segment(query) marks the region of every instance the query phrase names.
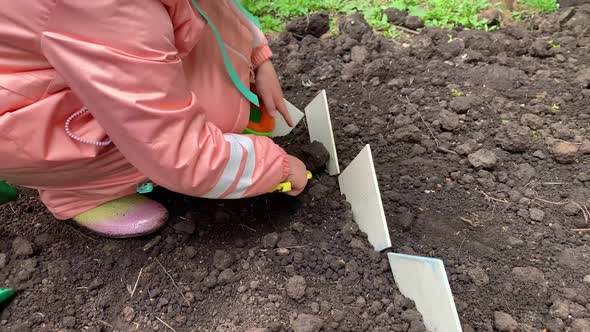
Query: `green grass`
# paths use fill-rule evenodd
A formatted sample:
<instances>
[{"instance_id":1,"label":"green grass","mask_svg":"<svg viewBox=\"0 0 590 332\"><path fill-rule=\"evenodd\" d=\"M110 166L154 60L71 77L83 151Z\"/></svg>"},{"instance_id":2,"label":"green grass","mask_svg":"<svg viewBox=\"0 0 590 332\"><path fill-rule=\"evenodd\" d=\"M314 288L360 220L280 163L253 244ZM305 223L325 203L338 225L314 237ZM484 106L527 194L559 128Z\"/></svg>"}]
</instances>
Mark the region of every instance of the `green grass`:
<instances>
[{"instance_id":1,"label":"green grass","mask_svg":"<svg viewBox=\"0 0 590 332\"><path fill-rule=\"evenodd\" d=\"M334 16L338 14L350 14L354 12L359 12L363 13L368 23L377 30L390 37L394 37L399 34L398 30L392 25L387 22L387 17L383 14L383 10L392 7L407 11L411 15L418 16L422 18L427 26L438 26L452 29L459 27L470 29L489 29L485 22L479 19L479 13L490 6L488 0L242 0L243 4L251 13L260 18L264 30L270 32L278 32L284 28L285 22L295 17L308 15L314 12L324 10L329 12ZM545 13L557 10L557 0L520 0L523 9L516 14L520 16L524 13ZM335 31L334 24L330 30Z\"/></svg>"},{"instance_id":2,"label":"green grass","mask_svg":"<svg viewBox=\"0 0 590 332\"><path fill-rule=\"evenodd\" d=\"M542 13L548 13L556 11L558 7L557 1L551 0L520 0L518 5L521 5L531 10L532 11Z\"/></svg>"}]
</instances>

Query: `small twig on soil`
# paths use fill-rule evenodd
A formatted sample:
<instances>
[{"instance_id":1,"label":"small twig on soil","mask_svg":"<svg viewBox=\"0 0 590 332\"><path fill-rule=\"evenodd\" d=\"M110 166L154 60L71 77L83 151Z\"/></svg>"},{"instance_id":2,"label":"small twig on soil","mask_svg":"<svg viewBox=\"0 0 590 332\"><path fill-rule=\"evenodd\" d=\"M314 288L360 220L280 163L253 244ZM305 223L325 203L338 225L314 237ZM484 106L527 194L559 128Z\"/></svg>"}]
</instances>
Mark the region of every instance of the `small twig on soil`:
<instances>
[{"instance_id":1,"label":"small twig on soil","mask_svg":"<svg viewBox=\"0 0 590 332\"><path fill-rule=\"evenodd\" d=\"M473 227L477 227L481 226L480 224L469 219L462 217L460 217L461 220Z\"/></svg>"},{"instance_id":2,"label":"small twig on soil","mask_svg":"<svg viewBox=\"0 0 590 332\"><path fill-rule=\"evenodd\" d=\"M500 287L500 290L501 294L504 299L506 303L507 308L514 317L515 315L515 314L512 310L507 300L507 299L504 294L502 289Z\"/></svg>"},{"instance_id":3,"label":"small twig on soil","mask_svg":"<svg viewBox=\"0 0 590 332\"><path fill-rule=\"evenodd\" d=\"M573 231L578 232L590 232L590 228L584 228L580 229L573 229Z\"/></svg>"},{"instance_id":4,"label":"small twig on soil","mask_svg":"<svg viewBox=\"0 0 590 332\"><path fill-rule=\"evenodd\" d=\"M563 182L545 182L541 184L546 185L564 185L568 183Z\"/></svg>"},{"instance_id":5,"label":"small twig on soil","mask_svg":"<svg viewBox=\"0 0 590 332\"><path fill-rule=\"evenodd\" d=\"M400 26L397 26L396 24L395 28L411 34L418 35L420 34L420 32L413 30Z\"/></svg>"},{"instance_id":6,"label":"small twig on soil","mask_svg":"<svg viewBox=\"0 0 590 332\"><path fill-rule=\"evenodd\" d=\"M113 328L114 328L112 325L104 321L100 320L98 320L98 322L112 329Z\"/></svg>"},{"instance_id":7,"label":"small twig on soil","mask_svg":"<svg viewBox=\"0 0 590 332\"><path fill-rule=\"evenodd\" d=\"M145 268L141 268L135 283L133 288L130 293L130 298L132 298L135 292L144 269Z\"/></svg>"},{"instance_id":8,"label":"small twig on soil","mask_svg":"<svg viewBox=\"0 0 590 332\"><path fill-rule=\"evenodd\" d=\"M556 205L564 205L569 203L569 201L557 202L555 202L543 199L544 198L540 198L536 192L534 192L535 198L537 200L546 203Z\"/></svg>"},{"instance_id":9,"label":"small twig on soil","mask_svg":"<svg viewBox=\"0 0 590 332\"><path fill-rule=\"evenodd\" d=\"M98 240L87 235L78 230L74 227L68 224L65 225L75 232L82 236L95 242L98 241Z\"/></svg>"},{"instance_id":10,"label":"small twig on soil","mask_svg":"<svg viewBox=\"0 0 590 332\"><path fill-rule=\"evenodd\" d=\"M427 129L434 140L437 148L439 151L451 154L457 155L458 154L454 151L449 150L440 146L440 143L438 139L433 132L430 127L426 122L420 111L412 104L408 97L406 97L407 100L398 97L401 101L405 103L415 111L419 116L422 122Z\"/></svg>"},{"instance_id":11,"label":"small twig on soil","mask_svg":"<svg viewBox=\"0 0 590 332\"><path fill-rule=\"evenodd\" d=\"M484 191L480 191L480 193L481 193L485 196L486 200L490 201L494 201L502 203L509 203L506 199L502 200L497 198L495 198L491 196L485 192Z\"/></svg>"},{"instance_id":12,"label":"small twig on soil","mask_svg":"<svg viewBox=\"0 0 590 332\"><path fill-rule=\"evenodd\" d=\"M158 317L155 318L168 328L172 331L176 332L177 331L168 324Z\"/></svg>"},{"instance_id":13,"label":"small twig on soil","mask_svg":"<svg viewBox=\"0 0 590 332\"><path fill-rule=\"evenodd\" d=\"M584 219L586 224L588 224L590 213L586 207L585 205L577 203L578 202L573 202L574 206L575 205L582 211Z\"/></svg>"},{"instance_id":14,"label":"small twig on soil","mask_svg":"<svg viewBox=\"0 0 590 332\"><path fill-rule=\"evenodd\" d=\"M253 232L257 232L256 230L246 225L242 224L238 224L239 226L244 228L248 230Z\"/></svg>"},{"instance_id":15,"label":"small twig on soil","mask_svg":"<svg viewBox=\"0 0 590 332\"><path fill-rule=\"evenodd\" d=\"M156 261L168 276L177 290L180 294L189 307L190 307L190 303L186 298L181 290L172 277L162 264L160 262L158 258L155 258Z\"/></svg>"}]
</instances>

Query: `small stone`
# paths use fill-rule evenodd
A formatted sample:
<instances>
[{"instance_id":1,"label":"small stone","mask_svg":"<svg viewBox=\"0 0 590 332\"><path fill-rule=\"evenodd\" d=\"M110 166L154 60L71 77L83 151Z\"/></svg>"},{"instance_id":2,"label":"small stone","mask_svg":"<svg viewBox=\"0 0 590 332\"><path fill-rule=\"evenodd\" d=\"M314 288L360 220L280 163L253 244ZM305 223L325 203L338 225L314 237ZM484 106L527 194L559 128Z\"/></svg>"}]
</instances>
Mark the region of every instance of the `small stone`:
<instances>
[{"instance_id":1,"label":"small stone","mask_svg":"<svg viewBox=\"0 0 590 332\"><path fill-rule=\"evenodd\" d=\"M397 25L402 25L404 22L405 18L407 14L405 11L395 8L387 8L382 12L386 15L388 22Z\"/></svg>"},{"instance_id":2,"label":"small stone","mask_svg":"<svg viewBox=\"0 0 590 332\"><path fill-rule=\"evenodd\" d=\"M478 286L483 286L489 283L490 280L487 274L484 269L478 266L476 267L471 269L467 272L473 282Z\"/></svg>"},{"instance_id":3,"label":"small stone","mask_svg":"<svg viewBox=\"0 0 590 332\"><path fill-rule=\"evenodd\" d=\"M73 328L76 324L76 318L72 316L65 316L62 320L63 327L64 326L69 328Z\"/></svg>"},{"instance_id":4,"label":"small stone","mask_svg":"<svg viewBox=\"0 0 590 332\"><path fill-rule=\"evenodd\" d=\"M286 248L280 248L276 249L276 252L278 256L288 256L290 254L290 250Z\"/></svg>"},{"instance_id":5,"label":"small stone","mask_svg":"<svg viewBox=\"0 0 590 332\"><path fill-rule=\"evenodd\" d=\"M197 253L197 251L195 247L191 246L188 246L183 249L183 251L185 256L190 259L194 257Z\"/></svg>"},{"instance_id":6,"label":"small stone","mask_svg":"<svg viewBox=\"0 0 590 332\"><path fill-rule=\"evenodd\" d=\"M148 251L155 247L158 243L159 244L162 238L163 237L159 235L155 237L143 247L143 251L147 252Z\"/></svg>"},{"instance_id":7,"label":"small stone","mask_svg":"<svg viewBox=\"0 0 590 332\"><path fill-rule=\"evenodd\" d=\"M501 332L512 332L517 331L518 325L518 324L509 314L502 312L498 311L494 312L494 324L496 328L497 329Z\"/></svg>"},{"instance_id":8,"label":"small stone","mask_svg":"<svg viewBox=\"0 0 590 332\"><path fill-rule=\"evenodd\" d=\"M364 63L367 58L368 58L370 54L366 47L364 46L353 46L351 50L351 61L358 63Z\"/></svg>"},{"instance_id":9,"label":"small stone","mask_svg":"<svg viewBox=\"0 0 590 332\"><path fill-rule=\"evenodd\" d=\"M590 140L584 140L580 146L579 147L579 152L583 155L585 155L590 154Z\"/></svg>"},{"instance_id":10,"label":"small stone","mask_svg":"<svg viewBox=\"0 0 590 332\"><path fill-rule=\"evenodd\" d=\"M203 282L203 285L208 288L213 288L217 283L217 277L213 275L210 275L206 277Z\"/></svg>"},{"instance_id":11,"label":"small stone","mask_svg":"<svg viewBox=\"0 0 590 332\"><path fill-rule=\"evenodd\" d=\"M304 314L300 314L293 322L291 326L294 332L319 332L323 326L323 320L317 316L313 315Z\"/></svg>"},{"instance_id":12,"label":"small stone","mask_svg":"<svg viewBox=\"0 0 590 332\"><path fill-rule=\"evenodd\" d=\"M3 253L0 253L0 269L4 269L2 268L6 267L7 263L7 255Z\"/></svg>"},{"instance_id":13,"label":"small stone","mask_svg":"<svg viewBox=\"0 0 590 332\"><path fill-rule=\"evenodd\" d=\"M442 112L441 110L439 117L442 128L448 131L451 131L459 127L460 124L459 119L459 115L456 113L445 110L443 110Z\"/></svg>"},{"instance_id":14,"label":"small stone","mask_svg":"<svg viewBox=\"0 0 590 332\"><path fill-rule=\"evenodd\" d=\"M292 247L297 245L297 241L295 237L292 232L286 231L288 232L285 232L281 233L279 242L277 244L278 247L283 248L287 248Z\"/></svg>"},{"instance_id":15,"label":"small stone","mask_svg":"<svg viewBox=\"0 0 590 332\"><path fill-rule=\"evenodd\" d=\"M122 311L123 317L126 322L132 322L135 317L135 312L133 308L128 306L126 306Z\"/></svg>"},{"instance_id":16,"label":"small stone","mask_svg":"<svg viewBox=\"0 0 590 332\"><path fill-rule=\"evenodd\" d=\"M245 292L247 291L247 287L243 285L239 286L237 290L240 294Z\"/></svg>"},{"instance_id":17,"label":"small stone","mask_svg":"<svg viewBox=\"0 0 590 332\"><path fill-rule=\"evenodd\" d=\"M515 175L518 179L524 183L529 183L535 176L536 175L536 171L534 167L527 163L522 164L518 165L518 169L515 173Z\"/></svg>"},{"instance_id":18,"label":"small stone","mask_svg":"<svg viewBox=\"0 0 590 332\"><path fill-rule=\"evenodd\" d=\"M364 297L360 296L356 298L356 303L358 306L363 307L366 305L366 301Z\"/></svg>"},{"instance_id":19,"label":"small stone","mask_svg":"<svg viewBox=\"0 0 590 332\"><path fill-rule=\"evenodd\" d=\"M286 288L287 294L291 299L298 300L304 297L305 296L306 286L306 281L304 277L296 275L296 276L291 277L287 282Z\"/></svg>"},{"instance_id":20,"label":"small stone","mask_svg":"<svg viewBox=\"0 0 590 332\"><path fill-rule=\"evenodd\" d=\"M532 143L532 132L528 127L522 126L517 125L513 123L508 123L510 124L500 126L500 130L499 131L494 138L497 144L498 144L506 151L513 153L521 153L527 151Z\"/></svg>"},{"instance_id":21,"label":"small stone","mask_svg":"<svg viewBox=\"0 0 590 332\"><path fill-rule=\"evenodd\" d=\"M563 210L564 214L568 216L577 216L580 212L581 211L577 204L571 203L567 203L569 204L564 205Z\"/></svg>"},{"instance_id":22,"label":"small stone","mask_svg":"<svg viewBox=\"0 0 590 332\"><path fill-rule=\"evenodd\" d=\"M360 239L354 238L353 238L350 243L350 246L354 249L365 249L365 247L364 243Z\"/></svg>"},{"instance_id":23,"label":"small stone","mask_svg":"<svg viewBox=\"0 0 590 332\"><path fill-rule=\"evenodd\" d=\"M590 320L582 319L578 319L574 320L571 326L572 328L572 332L590 332Z\"/></svg>"},{"instance_id":24,"label":"small stone","mask_svg":"<svg viewBox=\"0 0 590 332\"><path fill-rule=\"evenodd\" d=\"M387 86L392 87L394 87L399 88L404 86L405 85L405 81L404 80L399 78L397 78L390 80L387 84ZM412 122L410 122L405 124L403 125L406 125L408 124Z\"/></svg>"},{"instance_id":25,"label":"small stone","mask_svg":"<svg viewBox=\"0 0 590 332\"><path fill-rule=\"evenodd\" d=\"M515 267L512 271L512 273L517 280L524 282L528 282L540 284L544 282L544 273L540 269L533 267Z\"/></svg>"},{"instance_id":26,"label":"small stone","mask_svg":"<svg viewBox=\"0 0 590 332\"><path fill-rule=\"evenodd\" d=\"M296 222L291 225L291 230L292 228L295 232L299 233L303 232L305 228L302 222Z\"/></svg>"},{"instance_id":27,"label":"small stone","mask_svg":"<svg viewBox=\"0 0 590 332\"><path fill-rule=\"evenodd\" d=\"M320 304L316 302L312 302L310 305L310 306L312 313L317 314L320 312Z\"/></svg>"},{"instance_id":28,"label":"small stone","mask_svg":"<svg viewBox=\"0 0 590 332\"><path fill-rule=\"evenodd\" d=\"M426 148L423 147L423 146L416 144L414 144L411 150L410 154L414 156L417 156L422 155L427 152Z\"/></svg>"},{"instance_id":29,"label":"small stone","mask_svg":"<svg viewBox=\"0 0 590 332\"><path fill-rule=\"evenodd\" d=\"M467 324L463 324L462 328L463 332L475 332L475 330L472 326Z\"/></svg>"},{"instance_id":30,"label":"small stone","mask_svg":"<svg viewBox=\"0 0 590 332\"><path fill-rule=\"evenodd\" d=\"M89 289L91 290L100 289L103 285L104 287L104 282L99 278L97 278L93 280L89 286Z\"/></svg>"},{"instance_id":31,"label":"small stone","mask_svg":"<svg viewBox=\"0 0 590 332\"><path fill-rule=\"evenodd\" d=\"M466 113L468 111L474 106L479 103L476 97L468 96L458 96L460 97L456 97L450 102L450 106L452 110L460 114Z\"/></svg>"},{"instance_id":32,"label":"small stone","mask_svg":"<svg viewBox=\"0 0 590 332\"><path fill-rule=\"evenodd\" d=\"M357 125L353 124L347 124L343 129L343 131L347 134L352 136L356 135L360 132L360 128Z\"/></svg>"},{"instance_id":33,"label":"small stone","mask_svg":"<svg viewBox=\"0 0 590 332\"><path fill-rule=\"evenodd\" d=\"M538 150L536 151L531 155L534 157L542 160L546 158L546 156L542 151Z\"/></svg>"},{"instance_id":34,"label":"small stone","mask_svg":"<svg viewBox=\"0 0 590 332\"><path fill-rule=\"evenodd\" d=\"M490 169L494 167L497 161L496 154L492 151L484 149L481 149L471 154L467 157L469 161L473 167L478 168Z\"/></svg>"},{"instance_id":35,"label":"small stone","mask_svg":"<svg viewBox=\"0 0 590 332\"><path fill-rule=\"evenodd\" d=\"M403 311L401 315L401 319L406 322L409 322L422 320L422 316L417 310L411 309L407 309Z\"/></svg>"},{"instance_id":36,"label":"small stone","mask_svg":"<svg viewBox=\"0 0 590 332\"><path fill-rule=\"evenodd\" d=\"M403 230L409 230L414 221L415 216L414 215L411 211L407 211L407 212L401 214L401 215L399 218L399 223L401 226Z\"/></svg>"},{"instance_id":37,"label":"small stone","mask_svg":"<svg viewBox=\"0 0 590 332\"><path fill-rule=\"evenodd\" d=\"M26 239L22 238L19 237L14 240L12 246L15 255L19 257L28 257L32 255L33 255L34 251L32 245L32 243Z\"/></svg>"},{"instance_id":38,"label":"small stone","mask_svg":"<svg viewBox=\"0 0 590 332\"><path fill-rule=\"evenodd\" d=\"M383 307L383 303L379 301L373 301L373 302L369 308L369 310L372 314L376 315L382 312L383 312L384 308Z\"/></svg>"},{"instance_id":39,"label":"small stone","mask_svg":"<svg viewBox=\"0 0 590 332\"><path fill-rule=\"evenodd\" d=\"M551 318L553 319L548 319L545 324L547 328L547 330L552 332L555 331L564 331L565 329L565 325L563 321L561 319L557 318Z\"/></svg>"},{"instance_id":40,"label":"small stone","mask_svg":"<svg viewBox=\"0 0 590 332\"><path fill-rule=\"evenodd\" d=\"M545 213L541 210L537 208L530 208L529 211L529 213L531 220L539 222L543 221L544 217L545 217Z\"/></svg>"},{"instance_id":41,"label":"small stone","mask_svg":"<svg viewBox=\"0 0 590 332\"><path fill-rule=\"evenodd\" d=\"M457 146L455 150L458 154L465 156L470 154L474 151L477 146L477 142L473 140L467 140L466 142Z\"/></svg>"},{"instance_id":42,"label":"small stone","mask_svg":"<svg viewBox=\"0 0 590 332\"><path fill-rule=\"evenodd\" d=\"M512 236L509 236L508 239L508 243L510 246L515 248L524 246L524 244L525 244L523 240L516 238Z\"/></svg>"},{"instance_id":43,"label":"small stone","mask_svg":"<svg viewBox=\"0 0 590 332\"><path fill-rule=\"evenodd\" d=\"M590 275L586 275L583 280L584 282L590 284Z\"/></svg>"},{"instance_id":44,"label":"small stone","mask_svg":"<svg viewBox=\"0 0 590 332\"><path fill-rule=\"evenodd\" d=\"M544 124L544 119L541 117L534 114L529 113L525 114L521 117L521 122L522 124L527 126L532 129L535 130L542 128Z\"/></svg>"},{"instance_id":45,"label":"small stone","mask_svg":"<svg viewBox=\"0 0 590 332\"><path fill-rule=\"evenodd\" d=\"M585 307L577 303L571 303L569 306L569 315L575 318L582 318L586 317L587 313L587 311Z\"/></svg>"},{"instance_id":46,"label":"small stone","mask_svg":"<svg viewBox=\"0 0 590 332\"><path fill-rule=\"evenodd\" d=\"M250 289L254 290L258 289L259 285L260 285L260 281L256 280L250 282Z\"/></svg>"},{"instance_id":47,"label":"small stone","mask_svg":"<svg viewBox=\"0 0 590 332\"><path fill-rule=\"evenodd\" d=\"M232 282L234 278L235 274L233 270L229 269L224 269L219 275L217 279L217 284L222 285L224 285Z\"/></svg>"},{"instance_id":48,"label":"small stone","mask_svg":"<svg viewBox=\"0 0 590 332\"><path fill-rule=\"evenodd\" d=\"M262 240L262 244L263 248L267 249L271 249L275 248L279 240L279 234L275 232L268 234L264 236Z\"/></svg>"},{"instance_id":49,"label":"small stone","mask_svg":"<svg viewBox=\"0 0 590 332\"><path fill-rule=\"evenodd\" d=\"M34 244L39 247L45 247L51 244L55 241L52 235L48 233L42 233L38 235L37 235L34 240Z\"/></svg>"},{"instance_id":50,"label":"small stone","mask_svg":"<svg viewBox=\"0 0 590 332\"><path fill-rule=\"evenodd\" d=\"M590 250L588 247L580 246L575 248L567 248L561 251L561 252L557 258L559 264L565 267L572 268L578 268L581 266L586 266L586 264L590 264Z\"/></svg>"},{"instance_id":51,"label":"small stone","mask_svg":"<svg viewBox=\"0 0 590 332\"><path fill-rule=\"evenodd\" d=\"M345 319L345 315L344 311L336 309L333 309L331 312L332 317L336 322L340 322Z\"/></svg>"},{"instance_id":52,"label":"small stone","mask_svg":"<svg viewBox=\"0 0 590 332\"><path fill-rule=\"evenodd\" d=\"M230 267L233 262L234 262L234 258L232 255L225 251L221 250L217 250L214 255L213 260L213 265L219 270L224 270Z\"/></svg>"},{"instance_id":53,"label":"small stone","mask_svg":"<svg viewBox=\"0 0 590 332\"><path fill-rule=\"evenodd\" d=\"M188 220L185 220L181 222L174 225L173 228L179 233L189 234L193 234L194 233L196 228L196 224L192 221Z\"/></svg>"},{"instance_id":54,"label":"small stone","mask_svg":"<svg viewBox=\"0 0 590 332\"><path fill-rule=\"evenodd\" d=\"M569 314L569 307L568 303L564 301L558 300L559 301L555 301L551 307L549 312L552 317L557 318L564 319L564 320L568 318Z\"/></svg>"},{"instance_id":55,"label":"small stone","mask_svg":"<svg viewBox=\"0 0 590 332\"><path fill-rule=\"evenodd\" d=\"M560 163L572 163L576 159L579 149L579 145L573 143L565 142L558 142L552 146L552 152L556 161Z\"/></svg>"},{"instance_id":56,"label":"small stone","mask_svg":"<svg viewBox=\"0 0 590 332\"><path fill-rule=\"evenodd\" d=\"M413 30L417 30L424 27L424 23L420 17L416 16L406 16L404 20L404 26L409 29Z\"/></svg>"}]
</instances>

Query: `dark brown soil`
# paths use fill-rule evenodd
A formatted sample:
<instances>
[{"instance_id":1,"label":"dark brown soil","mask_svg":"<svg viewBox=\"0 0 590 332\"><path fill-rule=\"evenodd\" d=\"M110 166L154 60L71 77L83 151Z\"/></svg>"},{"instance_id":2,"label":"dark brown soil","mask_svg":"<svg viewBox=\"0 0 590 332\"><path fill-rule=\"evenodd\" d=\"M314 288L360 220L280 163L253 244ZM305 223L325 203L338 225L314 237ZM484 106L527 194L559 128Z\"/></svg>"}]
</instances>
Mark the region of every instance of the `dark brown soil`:
<instances>
[{"instance_id":1,"label":"dark brown soil","mask_svg":"<svg viewBox=\"0 0 590 332\"><path fill-rule=\"evenodd\" d=\"M590 331L590 233L573 230L588 227L586 207L590 206L590 71L590 7L586 6L534 21L530 29L515 27L494 32L426 30L405 44L385 40L365 30L359 36L358 23L349 34L321 41L309 35L297 44L284 33L274 46L281 64L279 71L289 99L297 105L303 105L321 89L327 89L339 155L346 166L365 144L371 143L394 251L443 258L460 315L466 331L543 331ZM309 88L301 86L303 81L313 83Z\"/></svg>"},{"instance_id":2,"label":"dark brown soil","mask_svg":"<svg viewBox=\"0 0 590 332\"><path fill-rule=\"evenodd\" d=\"M590 27L590 9L578 6L573 13L563 13L536 21L531 29L511 28L495 32L426 30L403 44L372 35L358 16L341 22L342 36L321 40L309 35L299 40L286 32L272 45L287 99L302 108L322 89L327 89L341 165L346 166L365 144L371 143L394 251L436 257L444 260L464 331L588 331L590 324L590 233L572 230L589 227L582 210L590 204ZM354 225L350 210L338 193L337 180L319 173L301 198L271 195L255 199L223 202L189 198L165 192L155 194L171 210L171 223L158 235L132 240L104 240L52 219L29 191L18 202L0 208L0 287L14 287L20 293L0 314L0 331L171 331L165 324L182 331L424 331L419 314L397 290L384 253L375 253ZM303 156L314 156L314 149L300 147L308 138L304 126L299 126L290 140L281 139L283 146Z\"/></svg>"}]
</instances>

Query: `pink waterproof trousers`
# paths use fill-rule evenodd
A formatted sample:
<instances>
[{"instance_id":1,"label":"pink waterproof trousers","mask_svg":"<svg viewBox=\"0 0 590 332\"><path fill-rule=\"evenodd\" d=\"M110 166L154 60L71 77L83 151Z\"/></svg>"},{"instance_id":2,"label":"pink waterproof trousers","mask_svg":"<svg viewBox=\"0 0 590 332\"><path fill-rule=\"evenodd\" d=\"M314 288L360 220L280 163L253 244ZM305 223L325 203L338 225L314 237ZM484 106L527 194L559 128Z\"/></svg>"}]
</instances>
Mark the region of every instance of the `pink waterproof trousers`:
<instances>
[{"instance_id":1,"label":"pink waterproof trousers","mask_svg":"<svg viewBox=\"0 0 590 332\"><path fill-rule=\"evenodd\" d=\"M91 1L69 0L0 0L0 179L39 190L42 201L58 219L67 219L106 202L135 192L137 184L149 180L170 190L192 196L212 198L239 198L263 194L285 178L289 170L285 152L268 138L240 134L248 124L249 103L234 86L227 73L212 30L191 6L190 0L109 0ZM250 85L252 69L270 57L271 53L263 34L228 0L203 0L197 1L219 29L233 65L244 84ZM71 134L87 142L81 142L68 136L64 127L68 119ZM109 140L113 142L106 146L95 145ZM80 110L88 111L72 118Z\"/></svg>"}]
</instances>

